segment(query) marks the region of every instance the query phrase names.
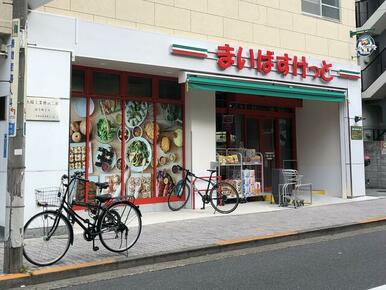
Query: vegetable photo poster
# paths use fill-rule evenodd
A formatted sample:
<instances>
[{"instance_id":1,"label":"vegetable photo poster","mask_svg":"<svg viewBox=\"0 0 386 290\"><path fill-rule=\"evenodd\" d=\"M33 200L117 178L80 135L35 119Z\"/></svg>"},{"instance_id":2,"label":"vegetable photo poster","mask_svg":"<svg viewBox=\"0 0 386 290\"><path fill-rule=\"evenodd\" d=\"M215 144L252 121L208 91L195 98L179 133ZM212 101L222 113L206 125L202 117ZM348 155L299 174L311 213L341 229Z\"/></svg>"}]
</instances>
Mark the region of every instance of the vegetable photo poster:
<instances>
[{"instance_id":1,"label":"vegetable photo poster","mask_svg":"<svg viewBox=\"0 0 386 290\"><path fill-rule=\"evenodd\" d=\"M156 125L159 129L159 133L157 137L157 179L157 190L156 192L158 197L166 196L170 188L181 179L181 174L174 174L171 168L175 165L183 166L183 152L182 148L183 144L182 115L183 111L182 106L175 104L158 104L157 111L157 121Z\"/></svg>"},{"instance_id":2,"label":"vegetable photo poster","mask_svg":"<svg viewBox=\"0 0 386 290\"><path fill-rule=\"evenodd\" d=\"M181 179L181 173L172 173L172 166L177 165L183 166L183 106L179 104L173 104L141 101L122 98L91 97L89 99L80 97L71 99L70 145L71 151L69 155L69 167L72 173L76 168L84 171L88 168L87 177L91 180L108 183L109 187L101 193L107 193L115 197L123 196L144 199L166 197L170 188ZM77 198L82 201L92 201L97 193L92 185L87 188L83 183L84 188L79 190ZM91 188L92 194L86 194Z\"/></svg>"}]
</instances>

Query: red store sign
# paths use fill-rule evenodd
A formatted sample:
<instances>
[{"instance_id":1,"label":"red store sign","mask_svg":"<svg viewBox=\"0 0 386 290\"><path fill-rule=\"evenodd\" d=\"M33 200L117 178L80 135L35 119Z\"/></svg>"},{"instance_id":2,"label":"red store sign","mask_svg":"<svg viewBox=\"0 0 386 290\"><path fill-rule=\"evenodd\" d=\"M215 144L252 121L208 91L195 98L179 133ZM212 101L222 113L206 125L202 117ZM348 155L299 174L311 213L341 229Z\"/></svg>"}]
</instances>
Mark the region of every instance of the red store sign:
<instances>
[{"instance_id":1,"label":"red store sign","mask_svg":"<svg viewBox=\"0 0 386 290\"><path fill-rule=\"evenodd\" d=\"M319 78L325 82L329 82L333 80L334 76L330 75L330 71L332 65L323 60L321 66L309 65L305 56L298 57L298 56L291 57L286 53L283 55L279 55L275 56L274 52L269 50L264 53L260 48L256 51L249 49L247 57L243 56L243 47L238 47L237 52L234 47L229 46L229 44L227 44L217 47L217 64L220 69L225 70L234 65L240 70L244 69L247 62L248 62L248 69L256 69L257 72L265 74L271 73L272 69L276 68L276 72L286 76L290 73L294 76L300 75L303 79L307 77L307 73L311 73L311 77L314 79ZM292 65L292 70L289 69Z\"/></svg>"}]
</instances>

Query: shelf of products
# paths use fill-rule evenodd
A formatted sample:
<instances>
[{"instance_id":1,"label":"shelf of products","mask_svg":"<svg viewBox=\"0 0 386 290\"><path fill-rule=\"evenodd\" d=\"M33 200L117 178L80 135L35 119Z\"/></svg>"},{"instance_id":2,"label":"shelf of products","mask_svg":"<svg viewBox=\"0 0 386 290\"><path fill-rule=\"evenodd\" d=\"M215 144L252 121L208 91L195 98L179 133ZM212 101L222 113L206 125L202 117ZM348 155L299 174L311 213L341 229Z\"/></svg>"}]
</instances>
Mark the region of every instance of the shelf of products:
<instances>
[{"instance_id":1,"label":"shelf of products","mask_svg":"<svg viewBox=\"0 0 386 290\"><path fill-rule=\"evenodd\" d=\"M260 196L264 196L264 175L263 156L260 152L256 152L254 149L236 148L230 148L226 149L217 149L217 169L222 178L233 185L239 193L241 198L245 198Z\"/></svg>"}]
</instances>

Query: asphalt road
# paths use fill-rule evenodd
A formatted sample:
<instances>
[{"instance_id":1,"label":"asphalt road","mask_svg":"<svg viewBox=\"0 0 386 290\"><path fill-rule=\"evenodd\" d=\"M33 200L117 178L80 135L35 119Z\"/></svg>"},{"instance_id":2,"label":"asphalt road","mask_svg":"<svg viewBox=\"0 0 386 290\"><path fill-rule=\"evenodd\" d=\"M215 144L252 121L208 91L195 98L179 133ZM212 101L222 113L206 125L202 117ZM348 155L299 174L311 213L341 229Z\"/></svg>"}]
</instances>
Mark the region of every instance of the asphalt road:
<instances>
[{"instance_id":1,"label":"asphalt road","mask_svg":"<svg viewBox=\"0 0 386 290\"><path fill-rule=\"evenodd\" d=\"M367 289L386 284L386 226L376 228L309 239L256 248L242 250L150 266L137 269L129 269L79 278L67 281L67 284L53 284L48 288L64 287L60 289L88 289L93 290L104 289L223 289Z\"/></svg>"}]
</instances>

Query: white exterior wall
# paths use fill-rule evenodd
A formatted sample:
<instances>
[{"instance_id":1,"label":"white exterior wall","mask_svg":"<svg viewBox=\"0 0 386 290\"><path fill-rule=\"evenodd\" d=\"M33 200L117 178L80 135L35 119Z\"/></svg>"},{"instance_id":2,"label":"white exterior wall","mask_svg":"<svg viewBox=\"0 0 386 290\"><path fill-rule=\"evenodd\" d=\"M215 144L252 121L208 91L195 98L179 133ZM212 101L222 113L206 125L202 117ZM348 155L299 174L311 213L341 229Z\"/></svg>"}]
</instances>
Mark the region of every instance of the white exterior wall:
<instances>
[{"instance_id":1,"label":"white exterior wall","mask_svg":"<svg viewBox=\"0 0 386 290\"><path fill-rule=\"evenodd\" d=\"M4 155L4 148L6 151L9 149L4 147L9 143L4 142L4 138L7 133L8 128L6 121L0 121L0 226L3 226L5 223L5 215L6 195L7 173L6 175L7 169L7 159ZM5 81L10 79L10 58L6 58L0 57L0 80L5 80ZM10 84L5 82L0 82L0 96L8 96L10 92Z\"/></svg>"},{"instance_id":2,"label":"white exterior wall","mask_svg":"<svg viewBox=\"0 0 386 290\"><path fill-rule=\"evenodd\" d=\"M207 171L210 167L210 161L216 161L216 101L214 92L200 90L194 89L190 89L185 98L186 121L185 125L186 143L186 165L198 176L210 176ZM195 202L195 207L198 208L202 206L202 201L200 196L196 193ZM205 188L207 184L203 182L197 182L198 189Z\"/></svg>"},{"instance_id":3,"label":"white exterior wall","mask_svg":"<svg viewBox=\"0 0 386 290\"><path fill-rule=\"evenodd\" d=\"M303 101L303 107L296 110L296 122L297 156L299 172L304 175L302 182L307 183L312 183L314 189L325 190L327 195L341 197L342 195L342 182L340 137L339 122L339 104L326 102L314 101Z\"/></svg>"},{"instance_id":4,"label":"white exterior wall","mask_svg":"<svg viewBox=\"0 0 386 290\"><path fill-rule=\"evenodd\" d=\"M347 130L343 131L349 136L345 136L349 142L345 142L345 151L344 149L346 164L346 184L352 188L347 191L347 196L350 197L362 196L366 194L365 183L364 160L364 151L363 140L351 140L350 132ZM347 123L351 126L363 126L362 120L355 124L354 117L357 116L362 116L362 101L361 97L349 98L348 101L348 108L346 105L343 110L344 126L348 126ZM360 82L348 82L348 93L355 91L360 93ZM341 131L342 129L342 120L341 122ZM353 194L350 196L350 192Z\"/></svg>"},{"instance_id":5,"label":"white exterior wall","mask_svg":"<svg viewBox=\"0 0 386 290\"><path fill-rule=\"evenodd\" d=\"M71 53L63 51L29 48L27 55L27 74L28 78L27 87L27 96L48 97L60 99L60 122L51 122L27 121L26 148L25 198L25 220L27 220L38 210L35 201L34 189L44 187L55 186L59 185L61 175L67 173L68 163L68 158L67 154L68 150L69 122L69 108L71 65Z\"/></svg>"},{"instance_id":6,"label":"white exterior wall","mask_svg":"<svg viewBox=\"0 0 386 290\"><path fill-rule=\"evenodd\" d=\"M209 51L216 51L217 45L224 44L186 39L155 33L144 32L85 22L68 17L63 17L32 12L29 18L29 29L28 80L27 95L32 96L61 98L61 121L56 123L44 122L27 122L26 159L26 219L35 212L33 188L56 185L60 177L67 169L70 80L70 72L72 63L129 71L168 75L177 77L181 72L191 71L228 76L247 77L269 81L283 82L300 85L315 85L323 87L346 89L350 104L350 118L361 113L361 103L360 82L336 78L327 84L309 77L304 79L290 75L284 77L273 72L266 75L257 75L254 70L245 69L241 71L233 67L225 71L218 70L214 59L199 60L174 56L169 53L170 45L174 43L208 48ZM361 141L351 141L352 152L351 159L348 144L348 112L342 104L334 122L320 130L332 138L328 144L330 149L327 155L335 156L334 163L324 167L320 175L325 175L326 181L323 187L331 183L330 193L342 196L351 196L350 159L353 163L353 196L364 195L363 145ZM191 89L186 95L186 160L190 168L199 175L207 175L210 161L215 160L215 93ZM298 154L301 159L301 167L311 171L304 174L306 179L311 178L316 188L319 183L315 179L315 169L308 167L311 162L304 159L301 152L303 148L299 148ZM356 65L343 65L333 63L334 69L359 70ZM307 102L303 118L309 116L308 109L315 105ZM166 208L164 204L146 206L143 208ZM307 59L310 64L320 64L320 60ZM335 175L329 175L330 167L336 167ZM299 138L297 146L302 146L303 139ZM327 181L327 176L331 176L335 182ZM302 134L299 127L296 134ZM326 132L329 127L334 132Z\"/></svg>"}]
</instances>

